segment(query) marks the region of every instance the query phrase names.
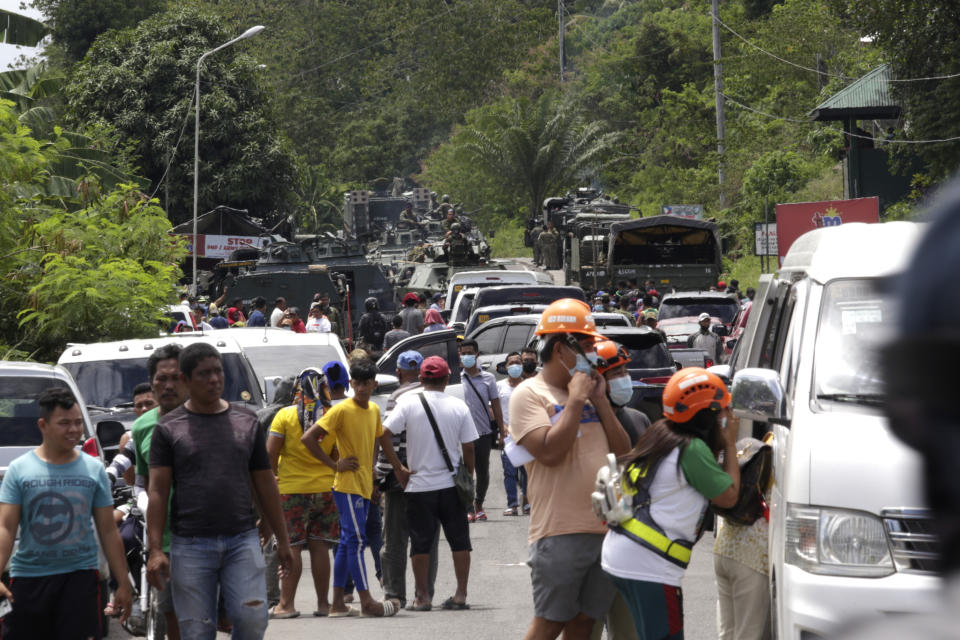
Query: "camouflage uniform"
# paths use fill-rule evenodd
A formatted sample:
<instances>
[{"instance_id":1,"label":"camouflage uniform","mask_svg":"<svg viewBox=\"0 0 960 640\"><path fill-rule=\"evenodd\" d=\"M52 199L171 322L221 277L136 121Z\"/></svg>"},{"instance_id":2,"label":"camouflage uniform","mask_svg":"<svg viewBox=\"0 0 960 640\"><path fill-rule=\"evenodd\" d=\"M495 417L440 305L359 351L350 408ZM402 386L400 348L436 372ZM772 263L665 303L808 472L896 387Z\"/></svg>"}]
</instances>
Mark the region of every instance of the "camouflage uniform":
<instances>
[{"instance_id":1,"label":"camouflage uniform","mask_svg":"<svg viewBox=\"0 0 960 640\"><path fill-rule=\"evenodd\" d=\"M540 251L542 260L546 269L554 270L562 268L559 254L560 244L560 237L558 231L549 229L542 231L538 237L537 243L540 247Z\"/></svg>"},{"instance_id":2,"label":"camouflage uniform","mask_svg":"<svg viewBox=\"0 0 960 640\"><path fill-rule=\"evenodd\" d=\"M469 245L466 237L461 234L458 225L447 237L444 246L448 259L448 264L453 265L463 265L467 264L469 253Z\"/></svg>"}]
</instances>

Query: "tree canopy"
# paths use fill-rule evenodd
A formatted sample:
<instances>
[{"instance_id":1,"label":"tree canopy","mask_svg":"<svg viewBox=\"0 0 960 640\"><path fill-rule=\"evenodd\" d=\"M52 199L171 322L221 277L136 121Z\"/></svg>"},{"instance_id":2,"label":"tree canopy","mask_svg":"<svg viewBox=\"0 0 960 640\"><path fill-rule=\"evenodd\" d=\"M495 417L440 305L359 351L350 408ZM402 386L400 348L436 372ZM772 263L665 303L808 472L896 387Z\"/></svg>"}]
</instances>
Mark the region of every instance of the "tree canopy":
<instances>
[{"instance_id":1,"label":"tree canopy","mask_svg":"<svg viewBox=\"0 0 960 640\"><path fill-rule=\"evenodd\" d=\"M98 38L83 61L77 65L66 89L70 121L78 125L102 125L114 128L123 140L134 143L142 172L162 200L174 224L192 217L193 183L193 108L196 65L200 55L235 37L223 20L208 12L188 6L151 17L131 29L109 32ZM244 42L218 52L204 60L201 72L200 101L200 167L199 208L201 212L222 204L251 211L252 215L263 217L287 211L296 179L295 162L290 143L278 129L267 92L259 77L258 62L244 51Z\"/></svg>"}]
</instances>

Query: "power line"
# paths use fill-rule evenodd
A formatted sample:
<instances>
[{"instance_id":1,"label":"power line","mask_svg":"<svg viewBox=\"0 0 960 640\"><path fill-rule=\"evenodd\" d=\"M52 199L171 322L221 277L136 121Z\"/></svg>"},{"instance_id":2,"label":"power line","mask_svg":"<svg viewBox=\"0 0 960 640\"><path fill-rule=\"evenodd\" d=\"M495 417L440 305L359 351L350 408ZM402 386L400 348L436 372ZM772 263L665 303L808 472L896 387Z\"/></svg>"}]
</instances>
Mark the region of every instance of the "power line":
<instances>
[{"instance_id":1,"label":"power line","mask_svg":"<svg viewBox=\"0 0 960 640\"><path fill-rule=\"evenodd\" d=\"M948 138L919 140L895 139L876 138L872 136L867 136L854 133L843 132L844 136L862 139L884 144L931 144L952 142L960 140L960 136L956 136ZM746 110L769 118L802 124L815 124L810 120L802 120L768 113L754 108L744 104L723 93L725 99L734 104Z\"/></svg>"},{"instance_id":2,"label":"power line","mask_svg":"<svg viewBox=\"0 0 960 640\"><path fill-rule=\"evenodd\" d=\"M168 161L163 174L157 183L154 190L148 198L152 200L156 195L167 176L180 143L182 139L192 111L188 105L178 138L173 148L168 155ZM196 89L193 90L191 97L190 104L192 105L196 97Z\"/></svg>"},{"instance_id":3,"label":"power line","mask_svg":"<svg viewBox=\"0 0 960 640\"><path fill-rule=\"evenodd\" d=\"M755 44L743 36L721 20L718 16L714 16L718 23L728 31L751 47L762 53L779 61L799 69L815 73L825 76L837 78L844 80L856 80L856 78L840 74L836 74L805 66L779 56ZM889 79L888 82L914 82L940 80L950 79L960 77L960 73L948 74L915 78Z\"/></svg>"}]
</instances>

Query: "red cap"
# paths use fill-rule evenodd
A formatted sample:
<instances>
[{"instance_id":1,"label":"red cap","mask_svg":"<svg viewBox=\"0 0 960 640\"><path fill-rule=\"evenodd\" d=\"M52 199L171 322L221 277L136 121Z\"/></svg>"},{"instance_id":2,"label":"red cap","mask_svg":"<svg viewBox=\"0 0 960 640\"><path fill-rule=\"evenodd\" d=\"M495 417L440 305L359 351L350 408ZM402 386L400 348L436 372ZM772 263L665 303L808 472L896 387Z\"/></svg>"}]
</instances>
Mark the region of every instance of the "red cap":
<instances>
[{"instance_id":1,"label":"red cap","mask_svg":"<svg viewBox=\"0 0 960 640\"><path fill-rule=\"evenodd\" d=\"M432 379L442 378L450 374L450 370L446 361L442 358L438 356L431 356L423 360L420 369L420 375L425 378Z\"/></svg>"},{"instance_id":2,"label":"red cap","mask_svg":"<svg viewBox=\"0 0 960 640\"><path fill-rule=\"evenodd\" d=\"M720 280L722 281L718 281L717 286L718 290L724 290L727 286L725 282L725 281Z\"/></svg>"},{"instance_id":3,"label":"red cap","mask_svg":"<svg viewBox=\"0 0 960 640\"><path fill-rule=\"evenodd\" d=\"M402 302L404 304L408 303L407 302L412 300L413 302L418 303L419 301L419 296L413 292L409 292L403 297Z\"/></svg>"}]
</instances>

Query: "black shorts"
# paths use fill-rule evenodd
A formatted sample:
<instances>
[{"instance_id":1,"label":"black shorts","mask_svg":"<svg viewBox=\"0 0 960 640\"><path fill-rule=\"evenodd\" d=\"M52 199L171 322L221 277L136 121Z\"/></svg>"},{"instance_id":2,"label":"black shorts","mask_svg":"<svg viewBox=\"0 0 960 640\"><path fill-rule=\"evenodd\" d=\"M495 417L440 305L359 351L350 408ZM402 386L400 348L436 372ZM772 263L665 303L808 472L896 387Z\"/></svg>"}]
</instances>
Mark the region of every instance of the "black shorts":
<instances>
[{"instance_id":1,"label":"black shorts","mask_svg":"<svg viewBox=\"0 0 960 640\"><path fill-rule=\"evenodd\" d=\"M17 577L11 579L10 589L13 596L12 611L3 618L2 635L4 640L28 639L33 640L71 640L93 638L99 640L102 634L100 623L103 606L99 591L99 573L95 570L83 570L70 573L39 577Z\"/></svg>"},{"instance_id":2,"label":"black shorts","mask_svg":"<svg viewBox=\"0 0 960 640\"><path fill-rule=\"evenodd\" d=\"M472 551L470 540L466 508L460 500L455 487L434 491L406 493L407 502L406 509L410 541L410 556L430 553L436 533L438 520L442 526L445 537L452 551Z\"/></svg>"}]
</instances>

